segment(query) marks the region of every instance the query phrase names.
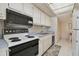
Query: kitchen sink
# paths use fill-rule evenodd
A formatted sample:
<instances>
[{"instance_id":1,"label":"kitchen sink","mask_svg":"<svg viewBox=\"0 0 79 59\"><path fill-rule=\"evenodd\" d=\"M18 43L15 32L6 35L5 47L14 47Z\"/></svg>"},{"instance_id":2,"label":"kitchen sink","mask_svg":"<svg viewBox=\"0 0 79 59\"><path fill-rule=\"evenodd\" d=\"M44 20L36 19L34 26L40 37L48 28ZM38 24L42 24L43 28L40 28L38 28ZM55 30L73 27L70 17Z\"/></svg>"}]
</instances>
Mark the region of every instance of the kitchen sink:
<instances>
[{"instance_id":1,"label":"kitchen sink","mask_svg":"<svg viewBox=\"0 0 79 59\"><path fill-rule=\"evenodd\" d=\"M47 35L49 33L37 33L37 36L41 37Z\"/></svg>"}]
</instances>

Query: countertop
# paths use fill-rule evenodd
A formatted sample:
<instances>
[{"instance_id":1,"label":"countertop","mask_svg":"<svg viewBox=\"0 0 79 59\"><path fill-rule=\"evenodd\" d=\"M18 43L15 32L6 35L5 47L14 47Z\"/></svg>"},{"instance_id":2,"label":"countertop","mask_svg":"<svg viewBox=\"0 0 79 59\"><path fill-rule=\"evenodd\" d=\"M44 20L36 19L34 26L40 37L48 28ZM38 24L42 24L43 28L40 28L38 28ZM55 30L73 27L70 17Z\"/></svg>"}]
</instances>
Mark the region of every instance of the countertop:
<instances>
[{"instance_id":1,"label":"countertop","mask_svg":"<svg viewBox=\"0 0 79 59\"><path fill-rule=\"evenodd\" d=\"M43 34L39 33L41 34L36 34L34 35L40 38L48 35L56 36L55 35L51 33Z\"/></svg>"},{"instance_id":2,"label":"countertop","mask_svg":"<svg viewBox=\"0 0 79 59\"><path fill-rule=\"evenodd\" d=\"M7 43L4 39L0 39L0 48L8 48L8 44Z\"/></svg>"},{"instance_id":3,"label":"countertop","mask_svg":"<svg viewBox=\"0 0 79 59\"><path fill-rule=\"evenodd\" d=\"M8 42L8 47L10 47L24 43L30 41L41 38L48 35L50 35L54 36L50 33L46 34L34 34L36 35L33 34L34 37L35 35L35 38L31 38L21 37L19 38L23 40L16 42L10 42L10 40L6 40L7 44ZM6 44L4 43L0 43L1 44ZM8 38L7 37L7 39L8 39Z\"/></svg>"}]
</instances>

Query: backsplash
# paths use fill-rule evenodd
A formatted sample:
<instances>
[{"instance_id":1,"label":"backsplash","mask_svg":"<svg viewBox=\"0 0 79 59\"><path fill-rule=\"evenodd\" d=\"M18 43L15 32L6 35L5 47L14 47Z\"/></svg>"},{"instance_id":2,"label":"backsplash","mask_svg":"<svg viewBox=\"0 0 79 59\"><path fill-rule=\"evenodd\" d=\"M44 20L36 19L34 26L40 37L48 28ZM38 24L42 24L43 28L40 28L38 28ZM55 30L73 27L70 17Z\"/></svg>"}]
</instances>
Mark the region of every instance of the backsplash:
<instances>
[{"instance_id":1,"label":"backsplash","mask_svg":"<svg viewBox=\"0 0 79 59\"><path fill-rule=\"evenodd\" d=\"M30 34L31 32L38 33L42 32L46 32L51 28L39 26L33 26L33 27L29 29Z\"/></svg>"},{"instance_id":2,"label":"backsplash","mask_svg":"<svg viewBox=\"0 0 79 59\"><path fill-rule=\"evenodd\" d=\"M28 32L33 32L38 33L36 32L40 32L44 29L40 26L34 26L28 30L30 31Z\"/></svg>"}]
</instances>

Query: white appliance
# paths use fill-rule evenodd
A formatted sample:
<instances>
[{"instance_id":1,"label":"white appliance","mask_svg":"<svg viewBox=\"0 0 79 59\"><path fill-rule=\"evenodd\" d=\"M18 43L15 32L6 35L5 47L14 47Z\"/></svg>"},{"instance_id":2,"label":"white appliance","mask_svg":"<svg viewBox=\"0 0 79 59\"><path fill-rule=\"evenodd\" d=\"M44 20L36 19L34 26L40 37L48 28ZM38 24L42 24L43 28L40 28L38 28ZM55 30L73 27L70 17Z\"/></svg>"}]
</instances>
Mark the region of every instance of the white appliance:
<instances>
[{"instance_id":1,"label":"white appliance","mask_svg":"<svg viewBox=\"0 0 79 59\"><path fill-rule=\"evenodd\" d=\"M8 47L9 51L8 49L9 54L7 55L12 56L34 56L38 55L38 41L39 41L38 37L30 35L27 34L29 33L18 33L16 34L6 34L5 33L4 38L8 44Z\"/></svg>"},{"instance_id":2,"label":"white appliance","mask_svg":"<svg viewBox=\"0 0 79 59\"><path fill-rule=\"evenodd\" d=\"M27 34L29 33L16 33L12 34L4 34L4 38L8 44L8 47L10 47L18 45L29 41L34 40L38 38L37 36L29 35ZM9 31L10 33L10 30Z\"/></svg>"},{"instance_id":3,"label":"white appliance","mask_svg":"<svg viewBox=\"0 0 79 59\"><path fill-rule=\"evenodd\" d=\"M74 9L73 18L72 22L73 20L72 25L72 55L77 56L79 56L79 11L75 10Z\"/></svg>"}]
</instances>

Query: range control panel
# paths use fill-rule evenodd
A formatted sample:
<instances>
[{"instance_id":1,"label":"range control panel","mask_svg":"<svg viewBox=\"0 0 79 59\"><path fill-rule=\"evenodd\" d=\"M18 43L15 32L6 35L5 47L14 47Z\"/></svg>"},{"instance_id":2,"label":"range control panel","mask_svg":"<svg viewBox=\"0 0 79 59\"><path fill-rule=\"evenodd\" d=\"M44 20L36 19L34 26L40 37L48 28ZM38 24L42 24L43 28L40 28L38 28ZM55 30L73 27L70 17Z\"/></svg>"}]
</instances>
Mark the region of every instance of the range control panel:
<instances>
[{"instance_id":1,"label":"range control panel","mask_svg":"<svg viewBox=\"0 0 79 59\"><path fill-rule=\"evenodd\" d=\"M4 34L11 34L22 33L28 33L28 29L11 29L7 28L9 29L4 29Z\"/></svg>"}]
</instances>

